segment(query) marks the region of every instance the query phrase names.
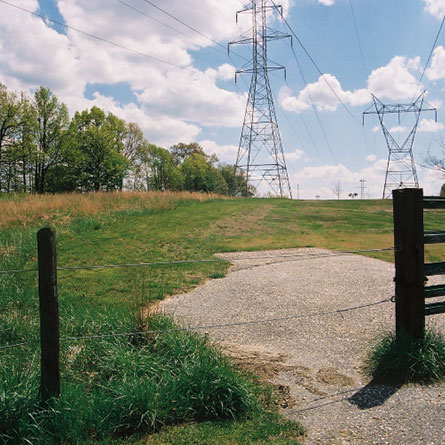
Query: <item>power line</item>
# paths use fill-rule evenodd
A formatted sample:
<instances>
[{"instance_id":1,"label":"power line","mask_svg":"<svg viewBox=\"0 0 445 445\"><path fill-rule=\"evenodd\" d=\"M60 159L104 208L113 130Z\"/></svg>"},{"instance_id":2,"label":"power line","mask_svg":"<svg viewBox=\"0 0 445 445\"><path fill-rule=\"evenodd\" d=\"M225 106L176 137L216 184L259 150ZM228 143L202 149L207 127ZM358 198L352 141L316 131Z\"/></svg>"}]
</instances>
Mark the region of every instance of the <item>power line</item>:
<instances>
[{"instance_id":1,"label":"power line","mask_svg":"<svg viewBox=\"0 0 445 445\"><path fill-rule=\"evenodd\" d=\"M122 0L116 0L121 4L137 13L146 17L158 23L175 32L176 32L189 39L196 42L196 39L173 27L152 16L141 10L129 4ZM223 51L213 47L211 49L219 53L224 55L225 57L229 57L226 51ZM242 56L236 53L233 54L237 55L242 58Z\"/></svg>"},{"instance_id":2,"label":"power line","mask_svg":"<svg viewBox=\"0 0 445 445\"><path fill-rule=\"evenodd\" d=\"M365 78L367 78L368 73L368 69L365 60L363 48L361 42L360 36L359 34L357 22L353 6L352 0L349 0L349 3L353 19L355 32L357 39L360 51L362 63L364 68L365 74Z\"/></svg>"},{"instance_id":3,"label":"power line","mask_svg":"<svg viewBox=\"0 0 445 445\"><path fill-rule=\"evenodd\" d=\"M291 33L297 41L309 59L323 79L335 96L340 103L347 112L353 119L355 121L361 126L363 125L349 109L339 96L335 90L331 85L322 72L315 61L310 54L298 36L292 28L289 23L286 19L283 14L276 5L274 0L271 0L272 4L277 8L282 19Z\"/></svg>"},{"instance_id":4,"label":"power line","mask_svg":"<svg viewBox=\"0 0 445 445\"><path fill-rule=\"evenodd\" d=\"M320 127L327 146L335 163L339 163L338 162L334 153L323 124L320 117L316 106L313 101L312 96L308 88L307 89L308 84L306 80L294 48L291 47L292 52L296 61L301 77L306 88L307 93L313 110Z\"/></svg>"},{"instance_id":5,"label":"power line","mask_svg":"<svg viewBox=\"0 0 445 445\"><path fill-rule=\"evenodd\" d=\"M444 15L432 47L422 73L420 77L414 94L413 97L410 102L414 102L413 101L416 96L422 80L425 74L427 67L428 67L432 57L434 51L436 46L443 27L445 22L445 15Z\"/></svg>"},{"instance_id":6,"label":"power line","mask_svg":"<svg viewBox=\"0 0 445 445\"><path fill-rule=\"evenodd\" d=\"M196 28L188 24L181 19L163 9L151 1L149 0L142 0L146 3L150 5L160 11L166 15L179 23L195 32L214 43L215 44L221 47L226 51L227 48L219 42L215 40L211 37L200 31ZM249 60L235 52L233 53L246 61Z\"/></svg>"},{"instance_id":7,"label":"power line","mask_svg":"<svg viewBox=\"0 0 445 445\"><path fill-rule=\"evenodd\" d=\"M171 26L152 16L123 1L124 0L115 0L120 3L126 7L158 23L169 29L178 33L186 37L191 39L191 37L179 30Z\"/></svg>"},{"instance_id":8,"label":"power line","mask_svg":"<svg viewBox=\"0 0 445 445\"><path fill-rule=\"evenodd\" d=\"M228 16L219 9L215 7L216 6L210 4L207 0L200 0L201 2L205 4L210 8L214 9L217 12L222 16L229 20L229 21L233 22L233 20L232 18Z\"/></svg>"},{"instance_id":9,"label":"power line","mask_svg":"<svg viewBox=\"0 0 445 445\"><path fill-rule=\"evenodd\" d=\"M4 0L0 0L0 2L4 4L45 20L63 27L70 30L77 32L86 36L97 40L110 45L127 51L160 63L164 64L183 70L185 68L168 61L150 55L117 43L111 41L93 34L84 31L48 17L33 11L27 9L12 3L10 3Z\"/></svg>"}]
</instances>

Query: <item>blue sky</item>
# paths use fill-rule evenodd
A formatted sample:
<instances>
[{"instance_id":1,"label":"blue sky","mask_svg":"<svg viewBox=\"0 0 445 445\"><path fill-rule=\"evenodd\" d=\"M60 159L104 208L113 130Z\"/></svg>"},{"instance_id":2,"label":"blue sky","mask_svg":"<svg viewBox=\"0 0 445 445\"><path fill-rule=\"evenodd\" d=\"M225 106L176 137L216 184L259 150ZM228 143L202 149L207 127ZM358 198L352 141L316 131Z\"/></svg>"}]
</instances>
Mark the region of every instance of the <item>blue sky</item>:
<instances>
[{"instance_id":1,"label":"blue sky","mask_svg":"<svg viewBox=\"0 0 445 445\"><path fill-rule=\"evenodd\" d=\"M225 49L227 43L249 28L248 17L235 24L235 12L248 3L241 0L151 0L171 15L167 15L144 0L7 0L11 4L44 15L69 26L127 48L126 50L52 23L0 2L0 81L11 90L32 92L41 85L49 87L69 108L71 113L96 105L140 125L149 141L167 148L178 142L199 141L209 153L215 152L223 162L235 163L247 94L248 76L234 84L234 70L242 66L250 55L248 47L234 47L230 59ZM427 90L426 101L438 109L438 123L434 123L434 114L426 112L422 115L414 151L421 186L430 194L437 194L444 179L435 172L421 166L428 150L436 153L445 130L445 116L443 106L445 86L445 28L440 36L420 86L418 81L423 71L445 12L445 0L286 0L280 3L284 6L286 19L324 75L319 73L295 39L293 44L306 84L302 78L288 41L270 43L269 57L287 68L287 81L278 73L270 77L293 193L304 198L334 199L333 185L340 180L343 198L359 189L361 179L366 179L366 197L381 197L386 167L387 147L375 116L367 116L364 128L360 125L362 114L371 104L371 92L388 104L410 102L416 93ZM401 144L414 121L412 115L385 122ZM269 18L271 27L288 32L282 20ZM347 107L347 112L333 94L331 87Z\"/></svg>"}]
</instances>

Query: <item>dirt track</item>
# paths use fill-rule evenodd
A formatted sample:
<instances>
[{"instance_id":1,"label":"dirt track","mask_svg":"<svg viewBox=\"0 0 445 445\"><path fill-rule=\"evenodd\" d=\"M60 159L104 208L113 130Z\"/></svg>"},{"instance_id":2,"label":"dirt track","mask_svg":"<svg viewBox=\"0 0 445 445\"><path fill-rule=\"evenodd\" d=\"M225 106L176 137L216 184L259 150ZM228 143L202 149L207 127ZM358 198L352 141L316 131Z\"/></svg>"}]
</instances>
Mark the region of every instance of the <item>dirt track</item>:
<instances>
[{"instance_id":1,"label":"dirt track","mask_svg":"<svg viewBox=\"0 0 445 445\"><path fill-rule=\"evenodd\" d=\"M208 326L200 329L222 345L243 366L253 369L278 388L279 401L286 416L303 424L308 429L307 444L445 444L445 385L424 387L412 386L397 388L371 384L361 371L365 354L376 336L394 327L394 304L387 300L393 295L393 265L377 260L354 255L338 256L328 251L316 249L291 250L239 253L220 255L234 264L227 277L210 281L188 294L173 297L162 304L162 308L189 326ZM428 317L428 322L445 331L445 315Z\"/></svg>"}]
</instances>

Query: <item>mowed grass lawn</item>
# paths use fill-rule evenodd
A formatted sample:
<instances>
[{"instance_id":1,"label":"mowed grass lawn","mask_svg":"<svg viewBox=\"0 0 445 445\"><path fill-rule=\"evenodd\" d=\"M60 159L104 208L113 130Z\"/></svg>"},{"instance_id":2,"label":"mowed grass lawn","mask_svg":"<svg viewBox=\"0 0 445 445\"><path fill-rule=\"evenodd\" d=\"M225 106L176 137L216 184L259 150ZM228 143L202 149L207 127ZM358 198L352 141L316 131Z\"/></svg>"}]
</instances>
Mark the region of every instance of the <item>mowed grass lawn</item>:
<instances>
[{"instance_id":1,"label":"mowed grass lawn","mask_svg":"<svg viewBox=\"0 0 445 445\"><path fill-rule=\"evenodd\" d=\"M168 295L189 290L208 279L220 277L227 272L229 265L224 262L180 262L191 260L206 260L219 252L307 247L315 247L346 251L389 248L393 246L392 203L388 201L295 201L276 199L225 199L203 195L134 194L40 197L8 197L0 199L0 216L8 213L9 217L0 218L0 270L36 268L36 232L41 227L50 225L57 230L61 327L62 338L139 331L155 326L170 326L169 322L147 319L147 305ZM67 443L108 443L112 440L145 443L147 433L152 433L149 443L272 443L297 443L302 431L297 425L282 421L259 394L264 393L252 377L232 375L225 363L211 368L220 369L227 385L218 394L211 385L197 392L207 392L222 401L231 390L240 394L238 404L221 411L183 404L184 415L171 416L161 412L176 406L157 405L144 412L146 401L130 399L128 381L139 381L139 393L145 390L144 367L170 369L162 357L167 340L140 340L131 337L118 340L77 340L62 343L62 395L60 414L47 414L36 420L37 426L15 425L24 435L34 433L34 443L50 443L57 433ZM0 276L0 346L38 339L38 304L35 273ZM4 388L0 397L1 420L14 416L1 403L17 404L17 410L36 410L34 399L38 382L38 347L31 346L0 351L0 374ZM199 352L207 363L220 363L218 355L207 342L185 338L172 340L180 357L182 348ZM168 264L87 270L62 270L69 267L147 263L170 263ZM443 229L443 212L427 211L425 219L426 229ZM426 261L440 261L445 257L445 248L438 245L427 248ZM84 414L81 419L64 411L73 399ZM126 396L129 403L112 415L107 412L109 404L119 404ZM393 261L393 251L364 253L388 261ZM183 363L184 359L171 355L172 363ZM185 369L187 376L206 371ZM215 400L206 399L201 406L212 405ZM132 410L138 402L142 411ZM148 363L146 353L156 361ZM182 426L164 428L177 422Z\"/></svg>"}]
</instances>

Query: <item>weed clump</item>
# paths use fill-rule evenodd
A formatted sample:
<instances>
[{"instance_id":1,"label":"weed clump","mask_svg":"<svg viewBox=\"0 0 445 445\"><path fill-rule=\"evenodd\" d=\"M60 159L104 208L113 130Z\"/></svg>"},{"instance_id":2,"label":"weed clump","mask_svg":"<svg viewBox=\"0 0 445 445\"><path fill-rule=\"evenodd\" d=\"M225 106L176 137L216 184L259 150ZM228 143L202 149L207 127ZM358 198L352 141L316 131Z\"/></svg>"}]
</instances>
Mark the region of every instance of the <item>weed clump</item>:
<instances>
[{"instance_id":1,"label":"weed clump","mask_svg":"<svg viewBox=\"0 0 445 445\"><path fill-rule=\"evenodd\" d=\"M15 372L8 377L7 363L3 363L0 374L5 385L0 395L0 443L20 443L25 440L35 444L54 443L58 441L66 443L125 436L135 433L154 433L164 426L193 421L205 421L237 419L259 408L258 392L253 381L234 370L225 356L205 339L198 335L178 328L170 319L160 315L150 318L150 333L146 333L146 341L134 346L130 338L100 339L96 341L80 341L76 345L67 347L62 356L62 391L60 399L54 401L47 407L41 407L38 398L38 370L34 365L32 372L26 374Z\"/></svg>"},{"instance_id":2,"label":"weed clump","mask_svg":"<svg viewBox=\"0 0 445 445\"><path fill-rule=\"evenodd\" d=\"M380 338L370 352L367 363L366 369L369 374L375 381L395 384L416 383L428 384L445 380L445 336L442 334L433 330L426 329L423 337L416 339L403 332L396 335L395 333L389 333Z\"/></svg>"}]
</instances>

